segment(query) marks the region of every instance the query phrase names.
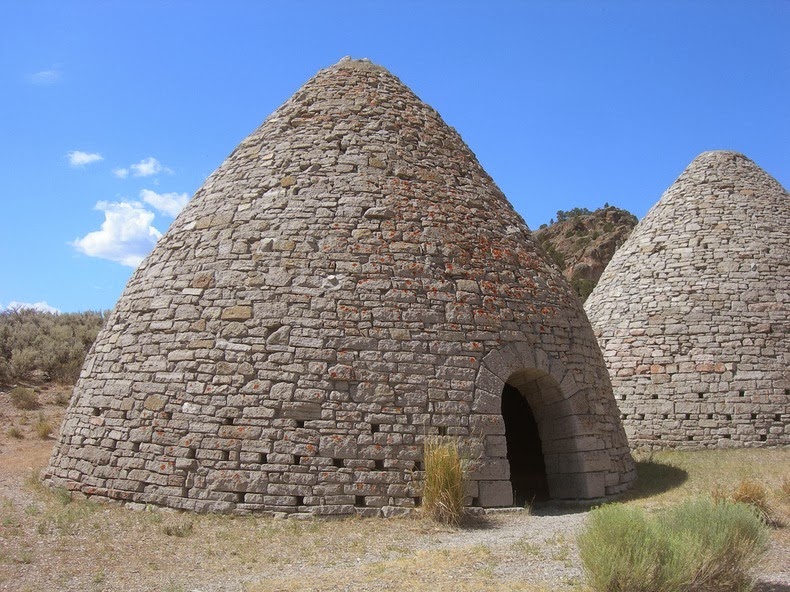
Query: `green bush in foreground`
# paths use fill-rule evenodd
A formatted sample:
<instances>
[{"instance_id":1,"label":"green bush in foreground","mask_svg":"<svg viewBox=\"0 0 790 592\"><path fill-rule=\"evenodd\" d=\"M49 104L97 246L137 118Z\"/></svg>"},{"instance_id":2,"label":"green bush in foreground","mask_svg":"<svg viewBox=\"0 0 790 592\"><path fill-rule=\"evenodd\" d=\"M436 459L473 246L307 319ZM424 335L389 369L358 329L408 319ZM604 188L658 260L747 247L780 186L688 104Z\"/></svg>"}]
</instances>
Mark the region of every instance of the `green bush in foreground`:
<instances>
[{"instance_id":1,"label":"green bush in foreground","mask_svg":"<svg viewBox=\"0 0 790 592\"><path fill-rule=\"evenodd\" d=\"M462 518L464 509L465 487L468 464L460 449L460 444L456 439L434 436L426 438L424 445L424 466L425 470L423 496L423 510L428 517L445 524L457 525Z\"/></svg>"},{"instance_id":2,"label":"green bush in foreground","mask_svg":"<svg viewBox=\"0 0 790 592\"><path fill-rule=\"evenodd\" d=\"M580 555L589 585L595 592L745 592L753 588L749 570L767 549L768 530L752 508L744 504L728 502L716 503L709 499L695 499L683 503L655 517L648 516L641 510L617 504L602 507L591 512L588 526L578 537Z\"/></svg>"}]
</instances>

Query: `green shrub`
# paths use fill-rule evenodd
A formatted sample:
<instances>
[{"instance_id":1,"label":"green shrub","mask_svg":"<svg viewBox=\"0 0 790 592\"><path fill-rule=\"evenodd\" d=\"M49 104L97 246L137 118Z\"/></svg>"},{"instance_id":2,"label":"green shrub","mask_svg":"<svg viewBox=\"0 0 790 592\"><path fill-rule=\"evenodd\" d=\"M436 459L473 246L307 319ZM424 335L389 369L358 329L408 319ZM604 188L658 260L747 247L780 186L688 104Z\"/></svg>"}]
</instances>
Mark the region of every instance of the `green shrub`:
<instances>
[{"instance_id":1,"label":"green shrub","mask_svg":"<svg viewBox=\"0 0 790 592\"><path fill-rule=\"evenodd\" d=\"M462 453L460 442L453 438L437 436L427 437L424 444L424 466L425 472L423 494L423 509L427 517L445 524L457 525L463 517L466 480L469 462Z\"/></svg>"},{"instance_id":2,"label":"green shrub","mask_svg":"<svg viewBox=\"0 0 790 592\"><path fill-rule=\"evenodd\" d=\"M21 410L34 410L39 408L40 404L36 393L32 388L22 387L16 387L10 391L11 402L14 407Z\"/></svg>"},{"instance_id":3,"label":"green shrub","mask_svg":"<svg viewBox=\"0 0 790 592\"><path fill-rule=\"evenodd\" d=\"M691 499L655 517L648 517L640 510L616 504L591 511L589 523L578 539L581 560L590 587L597 592L744 592L751 589L749 570L766 549L768 538L767 528L749 505L724 501L717 503L710 499Z\"/></svg>"},{"instance_id":4,"label":"green shrub","mask_svg":"<svg viewBox=\"0 0 790 592\"><path fill-rule=\"evenodd\" d=\"M565 261L564 255L557 250L554 246L549 243L543 243L547 253L560 269L564 269Z\"/></svg>"},{"instance_id":5,"label":"green shrub","mask_svg":"<svg viewBox=\"0 0 790 592\"><path fill-rule=\"evenodd\" d=\"M594 591L617 592L649 592L656 589L653 584L657 578L660 562L660 547L655 529L641 510L620 504L611 504L590 512L588 525L578 538L580 556L588 583Z\"/></svg>"},{"instance_id":6,"label":"green shrub","mask_svg":"<svg viewBox=\"0 0 790 592\"><path fill-rule=\"evenodd\" d=\"M25 309L0 311L0 384L12 384L20 380L50 380L73 384L77 379L86 354L94 341L106 318L105 314L98 312L89 312L62 314L54 314Z\"/></svg>"},{"instance_id":7,"label":"green shrub","mask_svg":"<svg viewBox=\"0 0 790 592\"><path fill-rule=\"evenodd\" d=\"M572 287L576 292L584 303L594 289L597 284L597 282L578 276L574 276L571 281Z\"/></svg>"}]
</instances>

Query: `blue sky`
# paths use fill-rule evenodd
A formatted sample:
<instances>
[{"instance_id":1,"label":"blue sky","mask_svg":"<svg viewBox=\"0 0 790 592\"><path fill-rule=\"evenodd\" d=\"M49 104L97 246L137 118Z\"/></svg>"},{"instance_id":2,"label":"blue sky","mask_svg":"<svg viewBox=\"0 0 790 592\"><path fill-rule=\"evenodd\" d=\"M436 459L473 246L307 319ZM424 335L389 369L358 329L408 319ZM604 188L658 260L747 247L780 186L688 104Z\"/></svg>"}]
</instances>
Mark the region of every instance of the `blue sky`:
<instances>
[{"instance_id":1,"label":"blue sky","mask_svg":"<svg viewBox=\"0 0 790 592\"><path fill-rule=\"evenodd\" d=\"M137 262L168 227L177 211L242 139L319 70L346 56L366 57L388 68L455 127L533 230L551 219L558 209L595 208L607 203L628 209L641 218L696 155L711 148L742 151L788 188L790 184L790 8L789 1L513 1L289 2L141 0L132 2L0 0L0 254L0 304L45 302L62 312L112 308Z\"/></svg>"}]
</instances>

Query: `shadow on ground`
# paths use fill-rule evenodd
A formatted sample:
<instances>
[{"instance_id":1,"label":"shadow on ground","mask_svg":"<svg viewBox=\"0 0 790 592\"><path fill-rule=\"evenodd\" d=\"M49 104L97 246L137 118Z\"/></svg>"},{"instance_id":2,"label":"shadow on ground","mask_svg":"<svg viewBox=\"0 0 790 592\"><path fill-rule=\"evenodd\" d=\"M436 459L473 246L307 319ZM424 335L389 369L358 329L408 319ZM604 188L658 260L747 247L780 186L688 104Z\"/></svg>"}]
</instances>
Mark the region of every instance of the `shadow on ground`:
<instances>
[{"instance_id":1,"label":"shadow on ground","mask_svg":"<svg viewBox=\"0 0 790 592\"><path fill-rule=\"evenodd\" d=\"M684 470L674 466L653 460L636 461L637 479L633 488L624 495L623 501L652 497L667 492L680 486L688 480L688 473Z\"/></svg>"},{"instance_id":2,"label":"shadow on ground","mask_svg":"<svg viewBox=\"0 0 790 592\"><path fill-rule=\"evenodd\" d=\"M637 478L634 487L623 495L620 501L627 501L653 497L679 487L688 480L688 473L684 470L671 465L649 459L636 462ZM600 504L600 500L592 502L566 501L551 500L544 502L536 502L528 504L526 508L518 508L496 509L478 513L466 515L460 524L461 528L472 530L483 530L496 527L491 517L500 513L525 512L537 516L555 516L585 512ZM769 588L764 592L790 592L790 590L780 589L776 591Z\"/></svg>"}]
</instances>

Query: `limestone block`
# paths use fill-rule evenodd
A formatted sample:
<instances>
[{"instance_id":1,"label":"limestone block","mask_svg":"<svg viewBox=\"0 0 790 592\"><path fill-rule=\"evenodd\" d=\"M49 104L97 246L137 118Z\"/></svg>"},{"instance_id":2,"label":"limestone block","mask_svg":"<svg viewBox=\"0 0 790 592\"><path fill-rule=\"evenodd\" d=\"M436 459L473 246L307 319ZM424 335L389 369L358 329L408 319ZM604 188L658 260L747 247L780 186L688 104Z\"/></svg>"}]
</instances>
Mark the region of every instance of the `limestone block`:
<instances>
[{"instance_id":1,"label":"limestone block","mask_svg":"<svg viewBox=\"0 0 790 592\"><path fill-rule=\"evenodd\" d=\"M494 481L478 481L479 493L478 501L480 506L485 508L506 507L513 505L513 497L512 486L509 480L496 480Z\"/></svg>"}]
</instances>

